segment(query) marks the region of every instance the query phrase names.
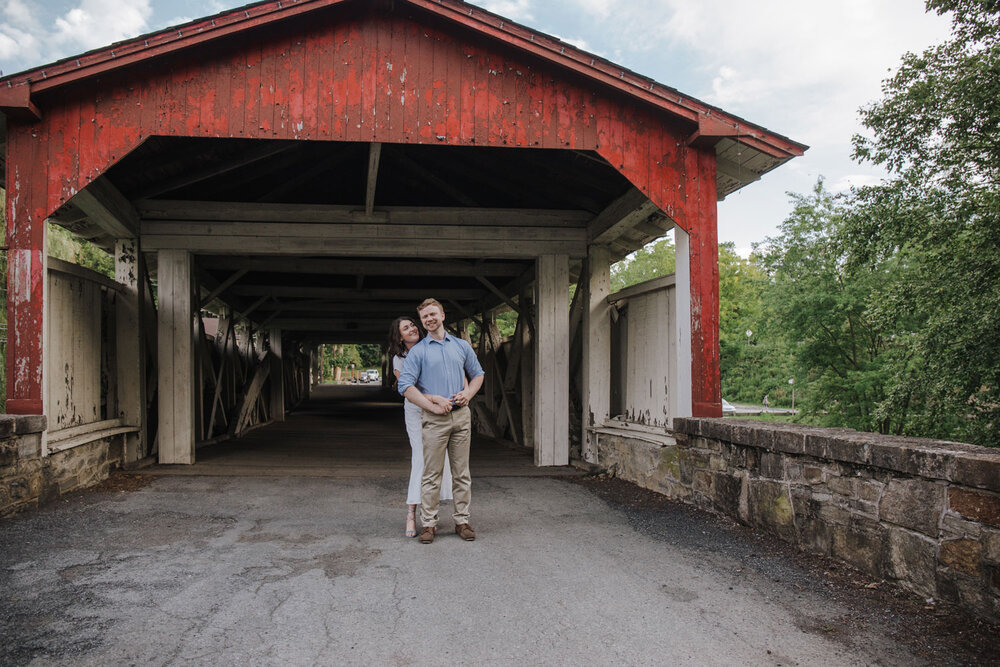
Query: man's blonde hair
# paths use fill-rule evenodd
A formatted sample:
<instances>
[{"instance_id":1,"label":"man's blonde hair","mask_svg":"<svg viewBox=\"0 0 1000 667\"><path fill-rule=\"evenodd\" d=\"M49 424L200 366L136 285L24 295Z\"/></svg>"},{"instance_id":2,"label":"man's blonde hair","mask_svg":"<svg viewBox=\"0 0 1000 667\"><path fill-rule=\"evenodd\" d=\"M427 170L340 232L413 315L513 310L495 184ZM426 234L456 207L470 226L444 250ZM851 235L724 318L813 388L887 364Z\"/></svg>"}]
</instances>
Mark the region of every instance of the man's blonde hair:
<instances>
[{"instance_id":1,"label":"man's blonde hair","mask_svg":"<svg viewBox=\"0 0 1000 667\"><path fill-rule=\"evenodd\" d=\"M433 298L429 298L421 302L417 308L418 316L422 310L431 306L437 306L443 316L444 312L445 313L444 309L440 302Z\"/></svg>"}]
</instances>

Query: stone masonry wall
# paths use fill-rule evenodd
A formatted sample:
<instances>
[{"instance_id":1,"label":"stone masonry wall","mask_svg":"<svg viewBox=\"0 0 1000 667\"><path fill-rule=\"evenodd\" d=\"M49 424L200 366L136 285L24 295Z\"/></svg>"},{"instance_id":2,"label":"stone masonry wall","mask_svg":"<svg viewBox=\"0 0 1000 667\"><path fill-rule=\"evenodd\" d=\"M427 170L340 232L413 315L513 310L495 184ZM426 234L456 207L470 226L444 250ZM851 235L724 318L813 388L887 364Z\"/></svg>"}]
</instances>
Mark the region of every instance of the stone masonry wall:
<instances>
[{"instance_id":1,"label":"stone masonry wall","mask_svg":"<svg viewBox=\"0 0 1000 667\"><path fill-rule=\"evenodd\" d=\"M41 435L46 427L45 416L32 416L0 415L0 516L6 516L25 508L39 505L70 491L97 483L107 478L111 467L120 461L120 447L106 439L98 440L44 457L41 451Z\"/></svg>"},{"instance_id":2,"label":"stone masonry wall","mask_svg":"<svg viewBox=\"0 0 1000 667\"><path fill-rule=\"evenodd\" d=\"M713 512L724 514L773 534L809 551L841 559L876 577L894 581L917 594L957 604L988 620L1000 621L1000 451L958 443L884 436L859 431L729 419L674 419L674 433L653 434L625 429L598 429L599 465L640 485Z\"/></svg>"}]
</instances>

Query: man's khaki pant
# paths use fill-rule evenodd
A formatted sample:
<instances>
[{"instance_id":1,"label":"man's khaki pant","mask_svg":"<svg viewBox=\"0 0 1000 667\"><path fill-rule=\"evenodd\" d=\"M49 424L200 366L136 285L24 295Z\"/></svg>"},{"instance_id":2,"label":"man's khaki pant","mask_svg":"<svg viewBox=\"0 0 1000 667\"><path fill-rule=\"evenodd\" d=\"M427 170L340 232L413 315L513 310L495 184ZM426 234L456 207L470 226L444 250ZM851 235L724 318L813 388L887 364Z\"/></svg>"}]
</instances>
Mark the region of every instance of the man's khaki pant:
<instances>
[{"instance_id":1,"label":"man's khaki pant","mask_svg":"<svg viewBox=\"0 0 1000 667\"><path fill-rule=\"evenodd\" d=\"M454 409L446 415L438 415L424 410L421 417L424 460L424 468L421 486L421 518L423 526L437 526L441 486L446 450L449 457L453 483L454 511L453 516L456 524L468 523L471 498L471 478L469 470L469 457L471 438L471 411L467 406Z\"/></svg>"}]
</instances>

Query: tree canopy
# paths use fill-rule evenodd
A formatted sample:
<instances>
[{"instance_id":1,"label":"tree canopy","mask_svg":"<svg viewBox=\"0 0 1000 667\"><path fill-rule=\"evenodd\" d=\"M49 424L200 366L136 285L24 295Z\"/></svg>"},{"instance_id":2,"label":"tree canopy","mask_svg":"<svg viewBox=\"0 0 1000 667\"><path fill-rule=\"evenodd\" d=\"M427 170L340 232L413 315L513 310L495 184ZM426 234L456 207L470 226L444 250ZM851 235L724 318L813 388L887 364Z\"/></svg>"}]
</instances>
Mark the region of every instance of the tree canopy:
<instances>
[{"instance_id":1,"label":"tree canopy","mask_svg":"<svg viewBox=\"0 0 1000 667\"><path fill-rule=\"evenodd\" d=\"M885 167L891 176L882 184L857 190L841 236L852 267L870 269L891 261L895 277L869 315L902 335L912 367L897 382L882 411L887 414L901 410L917 396L923 396L920 433L1000 446L1000 100L1000 2L979 0L928 0L927 10L952 14L952 38L919 54L906 53L897 72L883 84L883 98L862 110L862 122L869 133L855 138L855 158Z\"/></svg>"}]
</instances>

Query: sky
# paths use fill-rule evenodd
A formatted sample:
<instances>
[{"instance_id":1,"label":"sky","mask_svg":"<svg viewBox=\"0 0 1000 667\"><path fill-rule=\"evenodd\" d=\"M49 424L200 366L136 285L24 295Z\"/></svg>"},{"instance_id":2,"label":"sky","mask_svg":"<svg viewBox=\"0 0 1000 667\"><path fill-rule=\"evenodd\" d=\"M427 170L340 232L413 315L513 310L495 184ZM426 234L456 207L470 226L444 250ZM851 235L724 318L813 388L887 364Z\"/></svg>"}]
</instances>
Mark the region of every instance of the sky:
<instances>
[{"instance_id":1,"label":"sky","mask_svg":"<svg viewBox=\"0 0 1000 667\"><path fill-rule=\"evenodd\" d=\"M719 241L734 243L739 253L747 255L754 244L776 234L778 226L791 210L788 193L808 193L821 176L833 192L879 181L882 172L851 160L851 136L862 131L857 110L880 98L881 85L907 51L918 52L947 38L949 18L925 13L923 0L697 0L476 0L474 4L556 37L810 147L807 152L719 203ZM248 3L219 0L0 0L0 71L10 74L118 41Z\"/></svg>"}]
</instances>

